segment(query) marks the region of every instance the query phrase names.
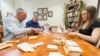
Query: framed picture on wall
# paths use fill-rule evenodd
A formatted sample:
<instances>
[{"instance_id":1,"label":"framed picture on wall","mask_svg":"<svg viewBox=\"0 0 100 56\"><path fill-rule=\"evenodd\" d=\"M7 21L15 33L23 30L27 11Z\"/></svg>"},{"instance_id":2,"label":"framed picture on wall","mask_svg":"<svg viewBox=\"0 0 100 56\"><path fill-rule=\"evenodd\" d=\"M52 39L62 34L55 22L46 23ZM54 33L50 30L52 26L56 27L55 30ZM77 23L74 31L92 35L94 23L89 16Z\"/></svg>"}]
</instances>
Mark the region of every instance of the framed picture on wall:
<instances>
[{"instance_id":1,"label":"framed picture on wall","mask_svg":"<svg viewBox=\"0 0 100 56\"><path fill-rule=\"evenodd\" d=\"M48 8L43 8L43 13L46 14L48 13Z\"/></svg>"},{"instance_id":2,"label":"framed picture on wall","mask_svg":"<svg viewBox=\"0 0 100 56\"><path fill-rule=\"evenodd\" d=\"M38 12L33 12L34 17L35 16L38 16Z\"/></svg>"},{"instance_id":3,"label":"framed picture on wall","mask_svg":"<svg viewBox=\"0 0 100 56\"><path fill-rule=\"evenodd\" d=\"M48 17L53 17L53 11L48 11Z\"/></svg>"},{"instance_id":4,"label":"framed picture on wall","mask_svg":"<svg viewBox=\"0 0 100 56\"><path fill-rule=\"evenodd\" d=\"M43 20L43 15L41 14L39 14L38 17L40 21Z\"/></svg>"},{"instance_id":5,"label":"framed picture on wall","mask_svg":"<svg viewBox=\"0 0 100 56\"><path fill-rule=\"evenodd\" d=\"M47 14L44 14L43 16L43 20L47 20Z\"/></svg>"},{"instance_id":6,"label":"framed picture on wall","mask_svg":"<svg viewBox=\"0 0 100 56\"><path fill-rule=\"evenodd\" d=\"M43 13L43 8L38 8L38 12L39 14Z\"/></svg>"}]
</instances>

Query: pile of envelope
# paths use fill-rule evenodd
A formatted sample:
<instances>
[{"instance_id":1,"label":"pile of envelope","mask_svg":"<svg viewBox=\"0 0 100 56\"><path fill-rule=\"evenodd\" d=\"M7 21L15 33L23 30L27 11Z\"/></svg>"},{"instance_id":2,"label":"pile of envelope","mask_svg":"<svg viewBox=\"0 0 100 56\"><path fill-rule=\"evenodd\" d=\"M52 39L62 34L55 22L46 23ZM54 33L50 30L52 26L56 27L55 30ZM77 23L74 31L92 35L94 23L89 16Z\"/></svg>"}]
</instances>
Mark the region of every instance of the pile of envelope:
<instances>
[{"instance_id":1,"label":"pile of envelope","mask_svg":"<svg viewBox=\"0 0 100 56\"><path fill-rule=\"evenodd\" d=\"M41 42L33 44L30 44L26 42L19 44L16 46L23 51L26 52L34 52L35 48L37 48L39 46L43 45L45 43Z\"/></svg>"},{"instance_id":2,"label":"pile of envelope","mask_svg":"<svg viewBox=\"0 0 100 56\"><path fill-rule=\"evenodd\" d=\"M71 40L67 40L66 39L65 44L63 47L67 55L74 56L78 56L82 55L83 51L76 42L75 42Z\"/></svg>"}]
</instances>

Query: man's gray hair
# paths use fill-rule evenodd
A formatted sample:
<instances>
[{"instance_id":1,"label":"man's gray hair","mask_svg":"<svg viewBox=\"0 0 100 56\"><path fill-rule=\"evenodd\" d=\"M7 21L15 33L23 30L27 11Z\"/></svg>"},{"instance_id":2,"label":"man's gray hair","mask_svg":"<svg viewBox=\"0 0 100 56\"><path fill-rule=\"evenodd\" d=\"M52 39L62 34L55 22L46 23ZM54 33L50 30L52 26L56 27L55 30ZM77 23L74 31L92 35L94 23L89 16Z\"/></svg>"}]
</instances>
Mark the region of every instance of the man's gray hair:
<instances>
[{"instance_id":1,"label":"man's gray hair","mask_svg":"<svg viewBox=\"0 0 100 56\"><path fill-rule=\"evenodd\" d=\"M23 12L26 11L22 8L17 8L16 13L21 12Z\"/></svg>"}]
</instances>

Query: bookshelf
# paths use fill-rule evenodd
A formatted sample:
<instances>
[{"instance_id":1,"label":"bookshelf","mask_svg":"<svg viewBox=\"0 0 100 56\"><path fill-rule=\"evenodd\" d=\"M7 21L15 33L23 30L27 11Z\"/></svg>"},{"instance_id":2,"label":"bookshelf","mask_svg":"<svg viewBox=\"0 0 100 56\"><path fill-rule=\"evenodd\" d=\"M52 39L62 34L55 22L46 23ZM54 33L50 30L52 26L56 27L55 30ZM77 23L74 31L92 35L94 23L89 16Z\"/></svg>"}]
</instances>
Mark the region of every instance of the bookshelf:
<instances>
[{"instance_id":1,"label":"bookshelf","mask_svg":"<svg viewBox=\"0 0 100 56\"><path fill-rule=\"evenodd\" d=\"M78 20L80 14L82 10L85 6L85 3L81 0L82 1L78 1L74 3L68 4L67 5L65 9L66 9L65 18L65 26L69 28L70 28L74 27L72 26L76 24L73 24L79 21Z\"/></svg>"}]
</instances>

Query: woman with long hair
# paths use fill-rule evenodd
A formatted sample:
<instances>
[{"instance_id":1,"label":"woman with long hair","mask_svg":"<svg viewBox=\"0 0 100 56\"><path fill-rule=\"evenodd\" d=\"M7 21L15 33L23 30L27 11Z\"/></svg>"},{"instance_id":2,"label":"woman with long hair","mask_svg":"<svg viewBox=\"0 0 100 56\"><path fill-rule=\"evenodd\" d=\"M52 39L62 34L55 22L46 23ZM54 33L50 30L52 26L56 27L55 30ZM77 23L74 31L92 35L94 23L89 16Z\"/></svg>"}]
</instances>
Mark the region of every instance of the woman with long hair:
<instances>
[{"instance_id":1,"label":"woman with long hair","mask_svg":"<svg viewBox=\"0 0 100 56\"><path fill-rule=\"evenodd\" d=\"M78 31L76 32L69 32L68 35L75 35L89 42L94 45L96 45L97 42L100 36L100 23L97 19L97 11L95 7L93 6L90 6L86 7L83 9L81 15L80 13L80 17L78 23Z\"/></svg>"}]
</instances>

